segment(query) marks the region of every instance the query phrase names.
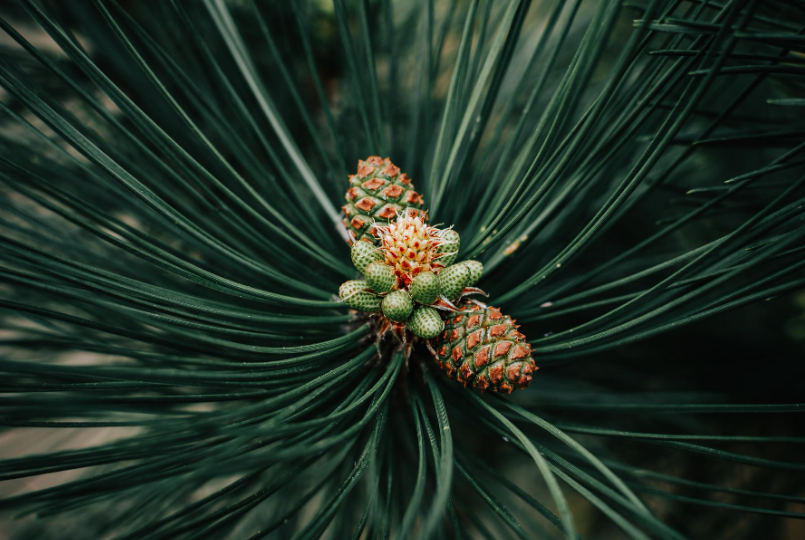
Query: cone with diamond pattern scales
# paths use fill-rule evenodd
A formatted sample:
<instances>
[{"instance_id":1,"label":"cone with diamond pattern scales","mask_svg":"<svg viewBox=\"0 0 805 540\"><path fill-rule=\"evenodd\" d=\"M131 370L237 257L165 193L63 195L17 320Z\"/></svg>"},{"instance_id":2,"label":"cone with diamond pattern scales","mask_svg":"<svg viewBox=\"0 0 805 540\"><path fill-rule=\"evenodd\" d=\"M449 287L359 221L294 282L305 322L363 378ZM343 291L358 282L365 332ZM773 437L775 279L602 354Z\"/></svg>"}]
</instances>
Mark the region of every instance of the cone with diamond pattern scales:
<instances>
[{"instance_id":1,"label":"cone with diamond pattern scales","mask_svg":"<svg viewBox=\"0 0 805 540\"><path fill-rule=\"evenodd\" d=\"M531 355L531 348L511 318L502 314L498 308L488 307L466 300L459 307L460 311L447 316L444 332L433 343L438 364L448 376L478 389L509 393L528 386L537 367Z\"/></svg>"}]
</instances>

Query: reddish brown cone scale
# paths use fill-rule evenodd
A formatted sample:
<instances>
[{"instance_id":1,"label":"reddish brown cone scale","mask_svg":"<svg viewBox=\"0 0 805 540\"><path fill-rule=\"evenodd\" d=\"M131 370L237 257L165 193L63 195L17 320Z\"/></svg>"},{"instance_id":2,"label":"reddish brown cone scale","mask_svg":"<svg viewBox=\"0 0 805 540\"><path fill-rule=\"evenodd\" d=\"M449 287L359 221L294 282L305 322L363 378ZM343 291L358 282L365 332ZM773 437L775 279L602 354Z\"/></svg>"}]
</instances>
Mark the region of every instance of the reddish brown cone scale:
<instances>
[{"instance_id":1,"label":"reddish brown cone scale","mask_svg":"<svg viewBox=\"0 0 805 540\"><path fill-rule=\"evenodd\" d=\"M362 186L365 190L366 189L374 191L382 187L387 183L382 179L378 178L375 178L363 183Z\"/></svg>"},{"instance_id":2,"label":"reddish brown cone scale","mask_svg":"<svg viewBox=\"0 0 805 540\"><path fill-rule=\"evenodd\" d=\"M489 367L488 371L490 379L493 384L498 384L502 380L503 376L503 366L502 362L498 362Z\"/></svg>"},{"instance_id":3,"label":"reddish brown cone scale","mask_svg":"<svg viewBox=\"0 0 805 540\"><path fill-rule=\"evenodd\" d=\"M358 202L355 206L360 209L367 212L372 210L376 204L376 201L371 198L365 197Z\"/></svg>"},{"instance_id":4,"label":"reddish brown cone scale","mask_svg":"<svg viewBox=\"0 0 805 540\"><path fill-rule=\"evenodd\" d=\"M522 359L527 357L530 353L530 349L527 347L522 345L518 345L512 355L512 359Z\"/></svg>"},{"instance_id":5,"label":"reddish brown cone scale","mask_svg":"<svg viewBox=\"0 0 805 540\"><path fill-rule=\"evenodd\" d=\"M492 337L498 337L504 334L507 330L507 326L504 324L501 324L493 326L489 329L489 335Z\"/></svg>"},{"instance_id":6,"label":"reddish brown cone scale","mask_svg":"<svg viewBox=\"0 0 805 540\"><path fill-rule=\"evenodd\" d=\"M392 178L394 178L400 173L400 169L391 163L390 163L383 169L382 173Z\"/></svg>"},{"instance_id":7,"label":"reddish brown cone scale","mask_svg":"<svg viewBox=\"0 0 805 540\"><path fill-rule=\"evenodd\" d=\"M494 356L497 357L502 356L507 354L513 343L509 341L502 341L495 344Z\"/></svg>"},{"instance_id":8,"label":"reddish brown cone scale","mask_svg":"<svg viewBox=\"0 0 805 540\"><path fill-rule=\"evenodd\" d=\"M467 348L472 349L479 343L482 337L482 331L479 330L469 335L467 339Z\"/></svg>"},{"instance_id":9,"label":"reddish brown cone scale","mask_svg":"<svg viewBox=\"0 0 805 540\"><path fill-rule=\"evenodd\" d=\"M475 356L475 364L477 368L480 368L487 364L489 355L489 347L485 347L478 352Z\"/></svg>"},{"instance_id":10,"label":"reddish brown cone scale","mask_svg":"<svg viewBox=\"0 0 805 540\"><path fill-rule=\"evenodd\" d=\"M407 197L406 202L409 204L423 204L424 200L423 202L422 196L417 193L413 191L410 191Z\"/></svg>"},{"instance_id":11,"label":"reddish brown cone scale","mask_svg":"<svg viewBox=\"0 0 805 540\"><path fill-rule=\"evenodd\" d=\"M388 205L382 209L377 215L381 218L386 219L392 219L396 216L397 212L396 208L390 205Z\"/></svg>"}]
</instances>

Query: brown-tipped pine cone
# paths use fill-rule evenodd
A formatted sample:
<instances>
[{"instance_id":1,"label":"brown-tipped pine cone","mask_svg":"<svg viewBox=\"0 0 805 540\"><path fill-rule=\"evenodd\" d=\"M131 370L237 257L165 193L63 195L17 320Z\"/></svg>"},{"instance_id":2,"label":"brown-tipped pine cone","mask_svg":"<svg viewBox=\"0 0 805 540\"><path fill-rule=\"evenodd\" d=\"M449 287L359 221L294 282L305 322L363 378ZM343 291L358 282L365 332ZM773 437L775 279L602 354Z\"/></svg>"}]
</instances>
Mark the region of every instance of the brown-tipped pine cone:
<instances>
[{"instance_id":1,"label":"brown-tipped pine cone","mask_svg":"<svg viewBox=\"0 0 805 540\"><path fill-rule=\"evenodd\" d=\"M510 317L502 314L498 308L482 306L466 301L459 306L460 312L449 314L443 333L433 341L437 362L449 377L479 389L510 393L516 388L524 388L528 386L537 367L531 355L531 348Z\"/></svg>"},{"instance_id":2,"label":"brown-tipped pine cone","mask_svg":"<svg viewBox=\"0 0 805 540\"><path fill-rule=\"evenodd\" d=\"M350 187L344 196L348 203L342 207L345 215L343 222L349 232L352 241L367 240L379 246L380 242L375 235L374 224L384 225L404 212L408 215L425 217L423 200L421 195L414 191L411 179L388 159L382 159L378 156L371 156L364 160L359 160L356 175L349 175Z\"/></svg>"}]
</instances>

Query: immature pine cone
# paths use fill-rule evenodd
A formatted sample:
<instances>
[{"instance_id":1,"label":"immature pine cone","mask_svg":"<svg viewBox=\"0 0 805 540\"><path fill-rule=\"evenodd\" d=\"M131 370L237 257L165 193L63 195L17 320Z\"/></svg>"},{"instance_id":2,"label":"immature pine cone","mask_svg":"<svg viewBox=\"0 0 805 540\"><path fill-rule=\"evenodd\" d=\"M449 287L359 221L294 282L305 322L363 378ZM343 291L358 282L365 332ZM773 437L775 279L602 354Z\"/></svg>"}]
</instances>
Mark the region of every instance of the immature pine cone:
<instances>
[{"instance_id":1,"label":"immature pine cone","mask_svg":"<svg viewBox=\"0 0 805 540\"><path fill-rule=\"evenodd\" d=\"M411 179L388 159L382 159L378 156L371 156L364 160L359 160L356 174L349 176L350 186L345 195L347 203L342 208L345 214L344 224L349 232L352 241L365 240L379 247L381 242L375 235L375 225L385 225L399 215L416 216L425 216L423 209L424 203L421 195L414 191Z\"/></svg>"},{"instance_id":2,"label":"immature pine cone","mask_svg":"<svg viewBox=\"0 0 805 540\"><path fill-rule=\"evenodd\" d=\"M510 317L502 314L498 308L481 306L468 300L459 305L459 312L448 314L445 329L439 337L434 340L433 346L437 354L437 364L452 378L481 390L490 389L494 391L511 393L515 388L524 388L528 386L537 367L531 355L531 348Z\"/></svg>"}]
</instances>

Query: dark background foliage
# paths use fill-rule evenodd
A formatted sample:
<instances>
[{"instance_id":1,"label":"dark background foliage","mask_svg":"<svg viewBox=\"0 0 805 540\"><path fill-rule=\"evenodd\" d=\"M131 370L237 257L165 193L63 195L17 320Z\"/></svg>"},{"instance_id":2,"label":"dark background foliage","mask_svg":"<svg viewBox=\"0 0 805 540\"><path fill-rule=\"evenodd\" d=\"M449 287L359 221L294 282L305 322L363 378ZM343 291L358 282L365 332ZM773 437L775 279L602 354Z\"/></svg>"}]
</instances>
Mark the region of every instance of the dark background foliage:
<instances>
[{"instance_id":1,"label":"dark background foliage","mask_svg":"<svg viewBox=\"0 0 805 540\"><path fill-rule=\"evenodd\" d=\"M24 0L0 6L4 36L0 44L0 446L2 536L25 538L367 537L555 538L568 532L569 513L581 538L803 538L802 414L805 297L802 267L803 3L796 1L666 1L592 2L390 1L279 2L206 0L41 2ZM339 282L354 276L335 217L356 160L375 153L390 156L423 192L433 221L455 225L462 235L462 257L478 257L488 268L480 286L521 323L541 367L530 389L506 399L478 395L443 377L422 349L406 365L398 354L377 357L368 329L333 298Z\"/></svg>"}]
</instances>

